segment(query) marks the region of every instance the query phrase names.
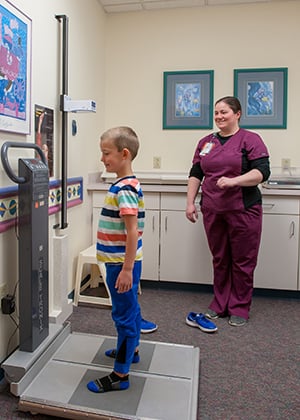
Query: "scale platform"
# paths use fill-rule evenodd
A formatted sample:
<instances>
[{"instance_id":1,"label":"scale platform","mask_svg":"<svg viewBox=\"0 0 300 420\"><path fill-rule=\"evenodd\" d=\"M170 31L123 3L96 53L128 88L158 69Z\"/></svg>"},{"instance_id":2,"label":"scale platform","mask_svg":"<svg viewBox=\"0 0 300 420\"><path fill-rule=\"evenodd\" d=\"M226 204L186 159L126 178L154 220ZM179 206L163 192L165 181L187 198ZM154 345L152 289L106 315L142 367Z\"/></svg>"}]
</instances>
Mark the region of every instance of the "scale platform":
<instances>
[{"instance_id":1,"label":"scale platform","mask_svg":"<svg viewBox=\"0 0 300 420\"><path fill-rule=\"evenodd\" d=\"M20 396L19 405L20 410L72 419L81 419L85 418L98 419L181 420L197 420L199 367L200 353L199 348L191 346L147 341L141 341L140 346L141 362L131 365L130 380L130 388L124 391L116 391L100 394L96 394L89 391L86 386L88 382L111 372L113 367L113 360L105 356L105 350L116 347L116 338L112 337L70 332L68 325L61 334L62 339L55 339L51 348L45 352L51 355L46 362L43 354L34 365L24 375L18 382L11 383L11 389L14 394ZM20 373L20 369L14 371L12 367L7 367L8 373Z\"/></svg>"}]
</instances>

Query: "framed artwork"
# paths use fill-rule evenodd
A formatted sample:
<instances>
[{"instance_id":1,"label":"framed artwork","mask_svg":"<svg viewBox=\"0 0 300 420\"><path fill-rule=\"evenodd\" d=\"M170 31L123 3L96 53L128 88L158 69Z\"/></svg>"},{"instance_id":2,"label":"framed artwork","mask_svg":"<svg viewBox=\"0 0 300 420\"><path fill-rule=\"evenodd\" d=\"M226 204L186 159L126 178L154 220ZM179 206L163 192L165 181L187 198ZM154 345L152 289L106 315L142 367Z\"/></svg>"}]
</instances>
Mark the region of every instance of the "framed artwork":
<instances>
[{"instance_id":1,"label":"framed artwork","mask_svg":"<svg viewBox=\"0 0 300 420\"><path fill-rule=\"evenodd\" d=\"M196 71L164 72L163 101L163 129L210 129L213 125L213 81L214 74L212 69L207 71Z\"/></svg>"},{"instance_id":2,"label":"framed artwork","mask_svg":"<svg viewBox=\"0 0 300 420\"><path fill-rule=\"evenodd\" d=\"M287 127L287 86L288 68L267 68L265 69L238 69L234 70L234 95L240 100L242 107L242 116L240 122L240 126L244 128L256 128L283 129Z\"/></svg>"},{"instance_id":3,"label":"framed artwork","mask_svg":"<svg viewBox=\"0 0 300 420\"><path fill-rule=\"evenodd\" d=\"M49 176L53 178L54 163L53 142L54 120L54 113L53 109L38 105L35 105L35 143L41 148L44 153L48 163L49 172Z\"/></svg>"},{"instance_id":4,"label":"framed artwork","mask_svg":"<svg viewBox=\"0 0 300 420\"><path fill-rule=\"evenodd\" d=\"M0 130L24 134L30 134L30 120L31 100L30 96L31 88L31 21L28 17L6 0L0 0Z\"/></svg>"}]
</instances>

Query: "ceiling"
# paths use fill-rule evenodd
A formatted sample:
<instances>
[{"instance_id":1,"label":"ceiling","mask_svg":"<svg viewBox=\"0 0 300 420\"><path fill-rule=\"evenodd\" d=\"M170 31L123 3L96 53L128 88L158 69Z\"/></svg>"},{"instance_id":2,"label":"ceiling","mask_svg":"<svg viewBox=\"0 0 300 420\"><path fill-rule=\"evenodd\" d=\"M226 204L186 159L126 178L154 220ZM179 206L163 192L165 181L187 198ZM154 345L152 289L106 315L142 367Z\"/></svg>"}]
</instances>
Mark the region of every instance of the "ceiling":
<instances>
[{"instance_id":1,"label":"ceiling","mask_svg":"<svg viewBox=\"0 0 300 420\"><path fill-rule=\"evenodd\" d=\"M185 7L203 7L219 5L234 5L250 3L265 3L285 1L286 0L98 0L102 6L105 12L110 13L115 13L135 11L141 11L145 10L148 11L162 9L167 9ZM298 1L300 0L293 0Z\"/></svg>"}]
</instances>

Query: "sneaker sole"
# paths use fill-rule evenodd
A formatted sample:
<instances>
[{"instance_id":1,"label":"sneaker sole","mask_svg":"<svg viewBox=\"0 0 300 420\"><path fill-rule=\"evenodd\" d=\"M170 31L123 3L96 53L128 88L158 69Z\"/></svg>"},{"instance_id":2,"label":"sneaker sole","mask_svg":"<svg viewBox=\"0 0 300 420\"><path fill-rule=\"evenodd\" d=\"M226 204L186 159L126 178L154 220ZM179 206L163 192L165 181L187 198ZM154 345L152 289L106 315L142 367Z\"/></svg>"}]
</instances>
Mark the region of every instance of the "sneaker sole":
<instances>
[{"instance_id":1,"label":"sneaker sole","mask_svg":"<svg viewBox=\"0 0 300 420\"><path fill-rule=\"evenodd\" d=\"M203 331L204 332L210 333L215 332L219 329L217 327L213 329L208 329L204 327L199 325L198 323L191 321L188 319L186 319L186 324L192 327L196 327Z\"/></svg>"},{"instance_id":2,"label":"sneaker sole","mask_svg":"<svg viewBox=\"0 0 300 420\"><path fill-rule=\"evenodd\" d=\"M199 326L196 322L192 321L187 318L186 319L186 324L192 327L199 327Z\"/></svg>"},{"instance_id":3,"label":"sneaker sole","mask_svg":"<svg viewBox=\"0 0 300 420\"><path fill-rule=\"evenodd\" d=\"M155 332L158 328L159 327L154 327L156 328L148 329L141 329L140 332L144 334Z\"/></svg>"},{"instance_id":4,"label":"sneaker sole","mask_svg":"<svg viewBox=\"0 0 300 420\"><path fill-rule=\"evenodd\" d=\"M229 322L228 320L229 325L234 326L236 327L245 326L247 322L246 321L242 323L235 323L229 320Z\"/></svg>"}]
</instances>

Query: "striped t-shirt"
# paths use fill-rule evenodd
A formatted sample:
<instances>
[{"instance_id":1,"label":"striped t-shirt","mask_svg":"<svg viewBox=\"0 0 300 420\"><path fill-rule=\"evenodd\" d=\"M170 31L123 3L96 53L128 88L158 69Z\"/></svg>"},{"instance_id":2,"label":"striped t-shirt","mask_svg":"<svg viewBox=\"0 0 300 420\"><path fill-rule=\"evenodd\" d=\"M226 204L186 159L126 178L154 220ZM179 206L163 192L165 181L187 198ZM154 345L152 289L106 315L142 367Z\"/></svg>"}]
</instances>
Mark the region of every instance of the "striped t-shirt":
<instances>
[{"instance_id":1,"label":"striped t-shirt","mask_svg":"<svg viewBox=\"0 0 300 420\"><path fill-rule=\"evenodd\" d=\"M97 259L102 262L109 263L123 263L125 258L126 233L125 224L122 215L137 215L138 235L137 251L135 260L142 260L142 235L144 228L144 221L145 215L143 194L139 182L135 176L129 176L120 179L111 185L107 193L99 219L97 235Z\"/></svg>"}]
</instances>

